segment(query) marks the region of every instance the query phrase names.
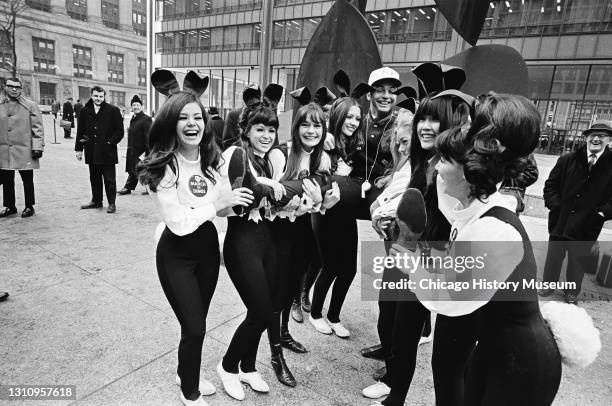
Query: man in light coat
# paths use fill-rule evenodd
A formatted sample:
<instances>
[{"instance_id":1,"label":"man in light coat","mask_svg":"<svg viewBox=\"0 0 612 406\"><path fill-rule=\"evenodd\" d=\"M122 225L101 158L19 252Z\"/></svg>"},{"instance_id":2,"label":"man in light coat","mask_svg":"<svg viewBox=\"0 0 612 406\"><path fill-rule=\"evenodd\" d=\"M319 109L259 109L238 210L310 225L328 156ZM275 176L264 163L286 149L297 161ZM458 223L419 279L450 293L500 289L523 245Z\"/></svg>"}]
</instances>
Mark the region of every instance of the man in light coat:
<instances>
[{"instance_id":1,"label":"man in light coat","mask_svg":"<svg viewBox=\"0 0 612 406\"><path fill-rule=\"evenodd\" d=\"M42 156L44 147L44 133L41 113L37 104L22 95L22 82L17 78L9 78L5 84L6 98L0 100L0 176L3 187L3 207L0 211L0 218L6 217L16 214L14 173L18 170L24 186L25 206L21 216L25 218L33 215L35 200L33 177L33 169L39 169L39 160Z\"/></svg>"}]
</instances>

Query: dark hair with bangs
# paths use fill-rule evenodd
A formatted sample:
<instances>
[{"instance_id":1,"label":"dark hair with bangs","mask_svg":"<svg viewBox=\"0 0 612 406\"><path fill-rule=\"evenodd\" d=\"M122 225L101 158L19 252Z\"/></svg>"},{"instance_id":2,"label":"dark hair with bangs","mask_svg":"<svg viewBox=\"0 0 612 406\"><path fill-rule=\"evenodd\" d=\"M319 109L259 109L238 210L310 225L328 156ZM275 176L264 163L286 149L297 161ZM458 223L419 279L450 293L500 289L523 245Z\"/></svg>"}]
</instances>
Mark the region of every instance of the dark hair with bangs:
<instances>
[{"instance_id":1,"label":"dark hair with bangs","mask_svg":"<svg viewBox=\"0 0 612 406\"><path fill-rule=\"evenodd\" d=\"M335 145L335 150L342 159L346 160L347 155L347 151L353 151L360 142L361 130L363 122L363 112L358 101L350 97L343 97L336 100L332 103L329 118L329 130L334 137ZM351 137L347 137L342 133L342 128L350 109L354 106L358 107L361 115L361 119L357 128Z\"/></svg>"},{"instance_id":2,"label":"dark hair with bangs","mask_svg":"<svg viewBox=\"0 0 612 406\"><path fill-rule=\"evenodd\" d=\"M263 103L259 103L251 107L245 107L242 111L239 120L241 142L241 146L247 153L248 158L258 175L262 175L270 177L273 169L266 158L265 163L265 167L261 165L255 157L254 151L249 139L249 133L253 125L260 124L267 126L274 127L278 132L279 124L278 117L276 112L272 107ZM277 133L276 138L279 138Z\"/></svg>"},{"instance_id":3,"label":"dark hair with bangs","mask_svg":"<svg viewBox=\"0 0 612 406\"><path fill-rule=\"evenodd\" d=\"M299 133L301 125L307 120L316 123L322 124L322 136L320 141L314 148L310 157L309 173L313 174L318 171L321 163L325 138L327 131L324 112L318 104L312 102L299 108L292 125L291 136L292 143L290 152L287 161L287 168L281 180L293 180L299 177L301 155L304 150L301 141Z\"/></svg>"},{"instance_id":4,"label":"dark hair with bangs","mask_svg":"<svg viewBox=\"0 0 612 406\"><path fill-rule=\"evenodd\" d=\"M150 151L149 155L138 165L139 178L141 183L148 186L151 191L156 192L160 182L164 176L167 164L172 169L178 179L178 167L175 155L179 147L178 137L176 127L182 110L187 104L196 103L201 109L205 124L209 121L205 111L198 97L189 92L180 92L173 95L161 106L151 127L148 134L148 140ZM212 134L205 131L199 146L202 172L213 184L216 182L213 173L219 165L221 154ZM173 185L163 185L168 188Z\"/></svg>"}]
</instances>

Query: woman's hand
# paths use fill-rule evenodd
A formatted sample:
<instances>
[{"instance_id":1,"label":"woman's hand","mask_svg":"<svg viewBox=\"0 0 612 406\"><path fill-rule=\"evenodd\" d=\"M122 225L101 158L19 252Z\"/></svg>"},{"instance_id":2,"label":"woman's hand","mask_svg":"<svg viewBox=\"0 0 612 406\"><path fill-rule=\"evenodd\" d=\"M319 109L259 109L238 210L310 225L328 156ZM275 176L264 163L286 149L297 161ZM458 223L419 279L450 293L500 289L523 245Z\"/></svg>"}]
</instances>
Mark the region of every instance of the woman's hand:
<instances>
[{"instance_id":1,"label":"woman's hand","mask_svg":"<svg viewBox=\"0 0 612 406\"><path fill-rule=\"evenodd\" d=\"M380 189L384 189L390 181L392 177L391 175L386 175L388 176L383 176L376 179L374 183L376 187Z\"/></svg>"},{"instance_id":2,"label":"woman's hand","mask_svg":"<svg viewBox=\"0 0 612 406\"><path fill-rule=\"evenodd\" d=\"M216 211L218 212L222 210L236 206L247 206L251 204L254 200L252 191L250 189L243 187L232 190L225 190L221 192L217 200L213 203Z\"/></svg>"},{"instance_id":3,"label":"woman's hand","mask_svg":"<svg viewBox=\"0 0 612 406\"><path fill-rule=\"evenodd\" d=\"M296 210L300 205L300 196L296 195L282 208L283 211L287 211L290 212Z\"/></svg>"},{"instance_id":4,"label":"woman's hand","mask_svg":"<svg viewBox=\"0 0 612 406\"><path fill-rule=\"evenodd\" d=\"M340 201L340 191L337 182L333 182L332 184L332 188L325 193L322 204L325 209L329 209L333 207L334 205Z\"/></svg>"},{"instance_id":5,"label":"woman's hand","mask_svg":"<svg viewBox=\"0 0 612 406\"><path fill-rule=\"evenodd\" d=\"M316 181L316 180L311 181L310 179L306 178L303 181L302 187L306 195L313 201L313 205L315 206L321 203L323 200L320 187Z\"/></svg>"},{"instance_id":6,"label":"woman's hand","mask_svg":"<svg viewBox=\"0 0 612 406\"><path fill-rule=\"evenodd\" d=\"M269 185L273 188L274 192L274 199L277 201L281 200L284 195L286 195L286 190L284 186L279 182L276 182L276 181Z\"/></svg>"},{"instance_id":7,"label":"woman's hand","mask_svg":"<svg viewBox=\"0 0 612 406\"><path fill-rule=\"evenodd\" d=\"M392 220L393 219L387 218L373 218L372 221L372 226L379 236L383 239L388 239L387 230Z\"/></svg>"}]
</instances>

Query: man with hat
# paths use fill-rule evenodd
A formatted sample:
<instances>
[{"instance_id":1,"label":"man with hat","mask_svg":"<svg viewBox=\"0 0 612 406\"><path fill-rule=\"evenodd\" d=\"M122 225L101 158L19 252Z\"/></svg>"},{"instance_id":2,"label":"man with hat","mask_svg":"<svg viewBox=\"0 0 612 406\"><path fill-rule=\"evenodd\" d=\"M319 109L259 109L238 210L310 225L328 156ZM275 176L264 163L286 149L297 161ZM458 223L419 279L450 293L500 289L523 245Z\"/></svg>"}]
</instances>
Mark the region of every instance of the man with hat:
<instances>
[{"instance_id":1,"label":"man with hat","mask_svg":"<svg viewBox=\"0 0 612 406\"><path fill-rule=\"evenodd\" d=\"M573 304L577 303L585 268L595 266L596 259L591 252L594 243L598 238L604 222L612 218L612 152L608 145L612 137L612 120L596 120L583 134L586 140L586 145L559 158L544 186L544 198L546 207L550 209L548 227L550 236L543 278L544 282L558 282L561 266L566 253L568 257L567 281L576 283L575 289L565 289L566 301ZM541 289L538 294L545 297L553 293L555 289Z\"/></svg>"},{"instance_id":2,"label":"man with hat","mask_svg":"<svg viewBox=\"0 0 612 406\"><path fill-rule=\"evenodd\" d=\"M136 167L140 161L140 157L143 153L148 152L147 141L147 136L152 123L151 117L144 113L142 101L138 95L134 95L131 101L131 108L133 113L128 130L128 144L126 158L126 171L128 175L125 185L118 193L120 195L130 194L135 188L138 182L138 177Z\"/></svg>"}]
</instances>

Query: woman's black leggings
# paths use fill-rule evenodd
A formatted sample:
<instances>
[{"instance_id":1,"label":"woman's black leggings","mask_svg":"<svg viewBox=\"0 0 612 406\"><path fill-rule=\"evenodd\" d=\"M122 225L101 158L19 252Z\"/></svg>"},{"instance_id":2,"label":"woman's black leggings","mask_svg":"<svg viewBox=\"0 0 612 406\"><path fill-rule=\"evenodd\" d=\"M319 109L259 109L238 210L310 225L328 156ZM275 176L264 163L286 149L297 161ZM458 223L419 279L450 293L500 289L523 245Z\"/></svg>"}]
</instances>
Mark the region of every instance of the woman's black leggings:
<instances>
[{"instance_id":1,"label":"woman's black leggings","mask_svg":"<svg viewBox=\"0 0 612 406\"><path fill-rule=\"evenodd\" d=\"M340 321L340 311L357 270L358 233L356 219L369 219L369 206L382 191L374 186L367 193L365 199L361 198L361 185L364 180L348 177L332 176L332 181L337 181L340 191L340 201L324 215L318 214L312 215L313 228L319 252L322 268L314 286L311 314L314 319L322 318L322 310L326 295L332 283L334 284L327 316L330 322L335 323Z\"/></svg>"},{"instance_id":2,"label":"woman's black leggings","mask_svg":"<svg viewBox=\"0 0 612 406\"><path fill-rule=\"evenodd\" d=\"M199 394L199 382L202 347L206 329L206 320L211 300L217 284L220 262L220 254L217 230L212 222L206 222L192 233L184 236L176 236L166 226L157 245L156 257L157 271L162 288L181 326L181 337L178 350L178 365L177 372L181 380L181 389L186 399L195 399Z\"/></svg>"},{"instance_id":3,"label":"woman's black leggings","mask_svg":"<svg viewBox=\"0 0 612 406\"><path fill-rule=\"evenodd\" d=\"M284 219L277 218L271 223L273 235L277 252L278 264L281 272L284 276L283 278L286 282L286 287L283 289L286 293L283 309L290 307L293 299L300 289L302 279L308 270L316 251L316 244L311 223L311 215L307 214L296 218L294 222Z\"/></svg>"},{"instance_id":4,"label":"woman's black leggings","mask_svg":"<svg viewBox=\"0 0 612 406\"><path fill-rule=\"evenodd\" d=\"M286 299L286 278L278 269L276 249L270 223L266 220L256 223L240 217L229 217L223 252L225 265L231 279L247 309L247 314L245 319L236 330L223 359L223 367L227 372L238 373L239 364L242 372L252 372L256 370L255 365L258 346L263 331L274 323L278 324L278 320L273 313L282 309Z\"/></svg>"}]
</instances>

